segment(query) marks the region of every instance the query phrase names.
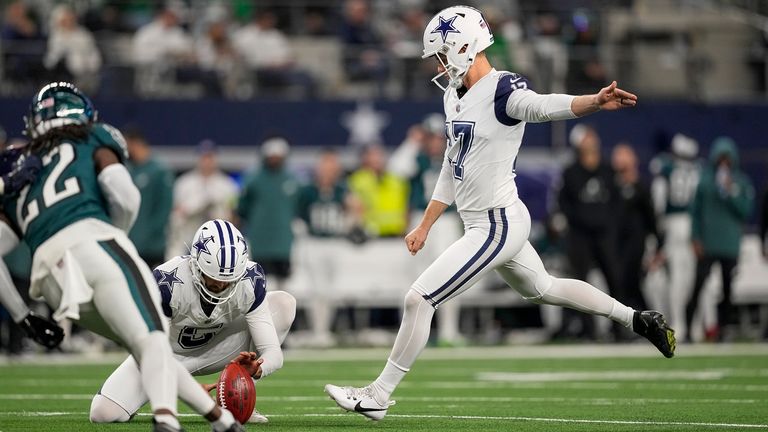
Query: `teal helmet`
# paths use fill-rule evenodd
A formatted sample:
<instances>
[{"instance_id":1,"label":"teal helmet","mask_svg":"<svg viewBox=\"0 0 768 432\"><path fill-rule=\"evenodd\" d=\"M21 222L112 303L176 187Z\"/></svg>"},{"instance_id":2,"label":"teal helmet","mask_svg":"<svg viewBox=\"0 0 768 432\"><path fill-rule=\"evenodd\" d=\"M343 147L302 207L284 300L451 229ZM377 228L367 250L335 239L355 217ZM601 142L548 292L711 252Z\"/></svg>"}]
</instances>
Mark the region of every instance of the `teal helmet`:
<instances>
[{"instance_id":1,"label":"teal helmet","mask_svg":"<svg viewBox=\"0 0 768 432\"><path fill-rule=\"evenodd\" d=\"M54 82L45 86L34 96L29 109L29 114L24 118L25 124L25 134L32 139L36 139L45 135L55 129L70 125L89 125L96 121L97 113L88 97L72 84L65 82Z\"/></svg>"}]
</instances>

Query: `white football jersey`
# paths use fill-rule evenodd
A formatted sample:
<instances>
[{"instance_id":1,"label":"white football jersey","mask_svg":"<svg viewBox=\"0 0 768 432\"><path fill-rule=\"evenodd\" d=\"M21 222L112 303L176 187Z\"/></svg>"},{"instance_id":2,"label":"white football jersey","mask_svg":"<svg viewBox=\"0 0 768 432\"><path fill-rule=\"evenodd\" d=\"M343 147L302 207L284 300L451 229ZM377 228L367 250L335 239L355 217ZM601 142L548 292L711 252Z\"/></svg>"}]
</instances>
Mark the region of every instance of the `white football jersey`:
<instances>
[{"instance_id":1,"label":"white football jersey","mask_svg":"<svg viewBox=\"0 0 768 432\"><path fill-rule=\"evenodd\" d=\"M169 336L174 353L189 355L199 349L203 350L230 335L248 330L245 315L261 306L266 296L266 280L262 266L252 261L248 262L245 275L238 284L236 294L224 303L214 306L204 302L193 284L190 256L178 256L159 266L153 271L161 293L163 313L170 319Z\"/></svg>"},{"instance_id":2,"label":"white football jersey","mask_svg":"<svg viewBox=\"0 0 768 432\"><path fill-rule=\"evenodd\" d=\"M476 83L460 98L455 88L449 88L444 94L444 106L446 118L447 149L440 180L432 198L448 204L454 201L459 211L484 211L489 209L511 207L518 199L515 177L515 164L522 141L526 121L544 121L560 118L573 118L569 108L572 96L562 95L539 95L529 89L528 81L521 75L494 69Z\"/></svg>"}]
</instances>

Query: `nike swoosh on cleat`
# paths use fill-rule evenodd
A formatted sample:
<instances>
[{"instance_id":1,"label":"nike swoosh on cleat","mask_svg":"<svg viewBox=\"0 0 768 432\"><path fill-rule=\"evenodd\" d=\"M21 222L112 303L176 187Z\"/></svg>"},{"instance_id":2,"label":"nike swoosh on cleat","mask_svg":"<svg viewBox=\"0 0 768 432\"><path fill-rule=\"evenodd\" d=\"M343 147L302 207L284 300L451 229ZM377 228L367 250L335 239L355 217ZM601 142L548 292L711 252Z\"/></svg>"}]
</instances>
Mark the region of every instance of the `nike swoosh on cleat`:
<instances>
[{"instance_id":1,"label":"nike swoosh on cleat","mask_svg":"<svg viewBox=\"0 0 768 432\"><path fill-rule=\"evenodd\" d=\"M361 413L368 412L385 411L389 408L365 408L361 406L361 401L359 401L355 406L353 411Z\"/></svg>"}]
</instances>

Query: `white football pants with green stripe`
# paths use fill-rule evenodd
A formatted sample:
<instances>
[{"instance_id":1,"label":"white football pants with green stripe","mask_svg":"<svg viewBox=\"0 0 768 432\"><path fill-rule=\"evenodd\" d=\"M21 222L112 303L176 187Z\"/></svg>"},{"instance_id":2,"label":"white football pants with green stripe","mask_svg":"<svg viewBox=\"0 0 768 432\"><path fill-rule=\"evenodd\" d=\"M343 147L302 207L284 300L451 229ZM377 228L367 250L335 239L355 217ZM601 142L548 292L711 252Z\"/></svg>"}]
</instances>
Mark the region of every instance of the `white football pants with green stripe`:
<instances>
[{"instance_id":1,"label":"white football pants with green stripe","mask_svg":"<svg viewBox=\"0 0 768 432\"><path fill-rule=\"evenodd\" d=\"M57 311L62 302L71 302L72 297L91 291L93 296L89 302L79 304L79 324L124 346L139 362L141 370L141 381L153 411L164 409L177 413L177 394L202 415L214 409L214 403L185 369L173 357L166 333L167 325L161 314L159 292L149 267L140 259L135 248L124 232L101 221L90 219L75 223L56 234L41 246L35 258L56 256L60 257L46 272L42 263L33 264L33 277L43 275L40 290L50 306Z\"/></svg>"}]
</instances>

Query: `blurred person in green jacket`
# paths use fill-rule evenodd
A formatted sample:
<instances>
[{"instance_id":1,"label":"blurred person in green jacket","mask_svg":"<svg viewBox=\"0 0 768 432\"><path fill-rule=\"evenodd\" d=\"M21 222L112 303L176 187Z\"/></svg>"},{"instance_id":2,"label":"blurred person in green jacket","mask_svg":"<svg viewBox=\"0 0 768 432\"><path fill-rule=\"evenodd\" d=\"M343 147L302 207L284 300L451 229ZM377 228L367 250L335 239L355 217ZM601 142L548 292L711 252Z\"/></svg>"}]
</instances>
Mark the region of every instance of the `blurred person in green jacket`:
<instances>
[{"instance_id":1,"label":"blurred person in green jacket","mask_svg":"<svg viewBox=\"0 0 768 432\"><path fill-rule=\"evenodd\" d=\"M170 169L153 155L150 146L140 130L131 128L124 132L130 159L127 166L133 180L141 195L141 203L137 219L129 233L129 237L134 243L141 258L152 268L165 262L166 240L170 214L173 204L173 192L174 176Z\"/></svg>"},{"instance_id":2,"label":"blurred person in green jacket","mask_svg":"<svg viewBox=\"0 0 768 432\"><path fill-rule=\"evenodd\" d=\"M288 141L280 136L266 139L261 145L262 167L244 180L236 212L241 219L240 225L246 235L252 260L259 262L265 271L279 286L270 289L280 289L279 284L291 274L291 255L293 240L292 222L295 218L299 184L295 177L286 169L285 164L290 148Z\"/></svg>"},{"instance_id":3,"label":"blurred person in green jacket","mask_svg":"<svg viewBox=\"0 0 768 432\"><path fill-rule=\"evenodd\" d=\"M721 267L722 287L722 299L717 307L718 330L711 333L716 340L721 339L720 329L728 324L731 313L731 287L739 255L743 227L752 212L754 201L754 187L746 174L739 169L739 161L737 149L733 140L728 137L718 137L713 143L710 155L710 164L704 169L691 206L692 224L692 244L697 260L696 277L693 292L686 309L686 318L689 330L697 307L700 293L714 263L719 263ZM689 341L691 332L687 334Z\"/></svg>"}]
</instances>

